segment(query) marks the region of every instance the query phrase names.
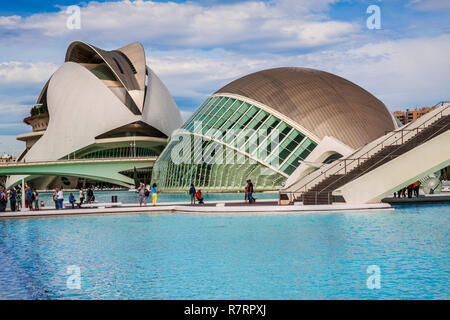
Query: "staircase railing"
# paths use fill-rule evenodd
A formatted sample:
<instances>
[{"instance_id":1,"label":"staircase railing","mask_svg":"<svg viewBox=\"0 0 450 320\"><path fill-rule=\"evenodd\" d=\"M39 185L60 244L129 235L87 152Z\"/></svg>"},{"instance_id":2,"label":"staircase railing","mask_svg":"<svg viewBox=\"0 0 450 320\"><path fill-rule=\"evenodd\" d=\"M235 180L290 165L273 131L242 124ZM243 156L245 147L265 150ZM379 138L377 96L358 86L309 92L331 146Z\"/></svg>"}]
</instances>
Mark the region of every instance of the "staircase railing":
<instances>
[{"instance_id":1,"label":"staircase railing","mask_svg":"<svg viewBox=\"0 0 450 320\"><path fill-rule=\"evenodd\" d=\"M367 168L363 171L358 173L357 176L353 177L353 179L355 179L361 176L375 168L377 168L379 164L387 158L393 159L399 156L396 152L397 151L402 148L404 144L403 139L399 138L397 142L391 145L398 146L400 146L394 150L392 150L389 154L385 155L380 159L369 167ZM413 145L415 147L426 142L430 140L434 137L442 133L439 128L438 130L431 135L425 139ZM340 181L344 178L344 174L343 176L337 179L334 183L336 183ZM417 137L417 136L419 132L417 128L417 134L413 137ZM325 189L324 187L323 189L319 191L319 193L324 191ZM402 140L402 142L398 144L396 143ZM409 142L411 139L407 141ZM346 174L347 172L343 173Z\"/></svg>"},{"instance_id":2,"label":"staircase railing","mask_svg":"<svg viewBox=\"0 0 450 320\"><path fill-rule=\"evenodd\" d=\"M318 205L316 204L321 204L321 202L325 199L328 204L332 203L333 197L331 190L326 192L311 192L310 195L314 197L313 200L313 204ZM305 199L302 200L305 202ZM307 199L310 200L312 199ZM307 202L309 202L308 200Z\"/></svg>"},{"instance_id":3,"label":"staircase railing","mask_svg":"<svg viewBox=\"0 0 450 320\"><path fill-rule=\"evenodd\" d=\"M435 106L441 106L437 112L431 112L414 121L383 136L356 151L352 154L345 158L337 160L326 166L325 170L317 170L302 178L302 181L309 177L309 179L294 191L283 192L291 195L291 199L306 192L310 188L324 180L331 175L342 174L344 175L360 165L369 159L378 152L389 146L402 145L419 134L422 131L443 117L450 114L450 102L446 101L442 101Z\"/></svg>"}]
</instances>

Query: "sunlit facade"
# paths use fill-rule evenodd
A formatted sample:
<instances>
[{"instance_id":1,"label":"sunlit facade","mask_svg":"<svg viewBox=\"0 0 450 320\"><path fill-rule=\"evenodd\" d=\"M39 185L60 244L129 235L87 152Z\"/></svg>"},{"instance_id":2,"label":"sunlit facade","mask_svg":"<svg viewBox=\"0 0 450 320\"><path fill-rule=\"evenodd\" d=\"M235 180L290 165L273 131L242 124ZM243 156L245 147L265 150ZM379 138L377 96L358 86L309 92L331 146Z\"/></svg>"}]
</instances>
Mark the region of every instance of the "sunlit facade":
<instances>
[{"instance_id":1,"label":"sunlit facade","mask_svg":"<svg viewBox=\"0 0 450 320\"><path fill-rule=\"evenodd\" d=\"M281 187L288 177L295 169L299 161L305 159L317 144L313 139L267 110L256 103L252 103L246 99L219 94L208 98L191 118L187 121L179 132L172 136L170 145L159 158L158 165L154 170L154 176L164 189L185 189L192 183L210 190L229 190L242 189L242 183L247 179L251 179L257 183L260 189L271 190ZM172 161L173 151L181 141L180 137L190 137L195 136L201 138L202 143L195 144L193 137L191 141L191 159L185 163L178 164ZM219 164L203 161L209 150L223 149L223 153L219 160Z\"/></svg>"},{"instance_id":2,"label":"sunlit facade","mask_svg":"<svg viewBox=\"0 0 450 320\"><path fill-rule=\"evenodd\" d=\"M18 158L18 162L26 162L76 160L155 158L162 152L171 134L182 125L181 115L177 106L169 91L153 70L148 66L144 50L141 44L136 42L115 50L107 51L83 42L75 41L69 45L66 53L65 62L57 69L44 86L35 106L31 110L31 114L24 121L33 128L33 132L22 134L16 138L27 143ZM95 176L84 177L81 172L77 175L68 172L67 175L46 175L10 176L7 182L8 186L17 185L23 179L30 185L38 189L51 189L57 187L74 188L80 184L105 182ZM131 185L130 178L134 173L134 168L131 163L126 172L118 172L120 179L115 178L113 184L127 187ZM154 161L149 161L147 167L139 171L149 181ZM111 171L111 176L118 173ZM110 178L107 183L112 183Z\"/></svg>"},{"instance_id":3,"label":"sunlit facade","mask_svg":"<svg viewBox=\"0 0 450 320\"><path fill-rule=\"evenodd\" d=\"M172 135L168 145L155 164L152 179L156 181L161 189L167 191L185 191L192 184L207 191L242 191L247 179L251 179L258 191L278 190L285 185L290 176L294 174L301 164L311 160L323 163L332 161L383 134L385 130L395 129L395 121L383 104L363 89L339 77L317 70L298 68L280 68L258 72L234 81L206 99L191 117L184 123L183 127ZM327 75L332 80L343 87L347 93L354 93L346 101L333 95L333 82L323 81L323 75ZM322 142L321 150L313 158L309 157ZM361 120L361 115L367 118L367 126ZM304 88L305 82L310 87Z\"/></svg>"}]
</instances>

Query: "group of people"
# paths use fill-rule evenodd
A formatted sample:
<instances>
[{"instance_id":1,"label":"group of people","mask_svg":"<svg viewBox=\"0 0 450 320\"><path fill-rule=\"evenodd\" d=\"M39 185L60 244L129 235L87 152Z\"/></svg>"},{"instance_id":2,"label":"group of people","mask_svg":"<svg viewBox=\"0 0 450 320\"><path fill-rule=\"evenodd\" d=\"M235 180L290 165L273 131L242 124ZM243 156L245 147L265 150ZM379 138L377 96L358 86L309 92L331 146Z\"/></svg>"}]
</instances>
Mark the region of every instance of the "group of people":
<instances>
[{"instance_id":1,"label":"group of people","mask_svg":"<svg viewBox=\"0 0 450 320\"><path fill-rule=\"evenodd\" d=\"M201 189L196 190L193 184L191 184L191 188L190 186L189 192L191 204L195 204L197 200L198 202L198 204L204 204L204 200L203 198Z\"/></svg>"},{"instance_id":2,"label":"group of people","mask_svg":"<svg viewBox=\"0 0 450 320\"><path fill-rule=\"evenodd\" d=\"M9 199L11 211L17 211L20 203L21 203L21 193L13 188L8 192L4 187L0 186L0 212L5 212ZM147 204L147 199L151 194L152 198L152 204L156 205L159 191L155 182L149 189L141 182L138 191L139 202L140 206ZM39 210L39 195L36 189L28 186L25 190L25 208L29 208L29 210ZM91 203L95 201L95 197L92 188L89 187L87 190L80 188L79 193L79 208L84 203ZM191 204L205 204L201 188L197 189L192 183L189 192ZM64 201L64 193L62 188L56 188L52 198L54 202L56 211L63 209ZM251 180L247 180L247 184L245 188L245 202L250 204L255 202L253 184ZM71 191L68 200L73 210L77 203L74 195ZM417 197L418 195L418 186L421 184L416 182L417 188ZM399 190L399 198L402 193ZM408 195L410 194L408 186ZM403 191L403 195L406 189L406 187Z\"/></svg>"},{"instance_id":3,"label":"group of people","mask_svg":"<svg viewBox=\"0 0 450 320\"><path fill-rule=\"evenodd\" d=\"M18 210L18 204L20 203L20 199L18 199L18 194L14 188L11 188L9 192L2 186L0 186L0 212L5 212L9 199L11 211L15 211Z\"/></svg>"},{"instance_id":4,"label":"group of people","mask_svg":"<svg viewBox=\"0 0 450 320\"><path fill-rule=\"evenodd\" d=\"M254 189L253 184L250 179L246 181L247 183L247 184L244 190L245 194L245 202L251 204L255 202L255 198L253 197Z\"/></svg>"},{"instance_id":5,"label":"group of people","mask_svg":"<svg viewBox=\"0 0 450 320\"><path fill-rule=\"evenodd\" d=\"M25 190L25 208L27 208L31 211L38 211L39 209L40 204L39 203L39 195L35 188L31 188L30 186L27 186Z\"/></svg>"},{"instance_id":6,"label":"group of people","mask_svg":"<svg viewBox=\"0 0 450 320\"><path fill-rule=\"evenodd\" d=\"M152 205L156 205L157 201L157 197L159 192L156 183L155 183L151 186L150 190L146 187L144 183L140 183L140 187L136 190L138 191L139 203L140 206L144 205L145 207L147 204L147 199L150 195L151 193L152 197Z\"/></svg>"},{"instance_id":7,"label":"group of people","mask_svg":"<svg viewBox=\"0 0 450 320\"><path fill-rule=\"evenodd\" d=\"M401 189L398 192L394 193L394 198L398 197L399 198L407 198L405 197L412 198L414 194L415 197L419 197L419 193L421 182L422 181L416 181L415 183L408 185L408 186Z\"/></svg>"},{"instance_id":8,"label":"group of people","mask_svg":"<svg viewBox=\"0 0 450 320\"><path fill-rule=\"evenodd\" d=\"M195 205L196 201L200 204L204 204L204 200L201 189L200 188L196 190L194 184L191 184L189 191L190 199L190 203ZM252 182L249 178L249 180L246 180L247 184L244 191L245 193L245 202L250 204L255 203L255 199L253 195L254 191L254 187Z\"/></svg>"},{"instance_id":9,"label":"group of people","mask_svg":"<svg viewBox=\"0 0 450 320\"><path fill-rule=\"evenodd\" d=\"M79 201L78 208L79 206L80 208L83 203L91 203L95 202L95 196L93 191L91 187L88 187L86 191L82 188L80 188L79 193ZM56 188L55 193L54 193L52 198L54 202L56 211L57 210L59 210L63 209L64 199L64 193L62 188ZM72 191L69 195L69 196L68 200L71 205L72 209L74 209L76 204L76 199Z\"/></svg>"}]
</instances>

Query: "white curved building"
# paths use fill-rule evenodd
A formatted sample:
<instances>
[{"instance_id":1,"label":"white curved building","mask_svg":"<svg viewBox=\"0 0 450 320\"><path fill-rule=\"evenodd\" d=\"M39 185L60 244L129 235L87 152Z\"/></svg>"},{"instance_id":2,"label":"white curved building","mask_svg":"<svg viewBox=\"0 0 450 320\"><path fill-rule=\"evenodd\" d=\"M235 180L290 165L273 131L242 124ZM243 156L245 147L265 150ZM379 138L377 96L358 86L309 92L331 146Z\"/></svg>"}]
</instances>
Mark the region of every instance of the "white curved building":
<instances>
[{"instance_id":1,"label":"white curved building","mask_svg":"<svg viewBox=\"0 0 450 320\"><path fill-rule=\"evenodd\" d=\"M68 47L64 64L52 75L44 87L36 103L44 112L30 116L26 122L33 125L33 132L18 136L19 140L27 142L25 150L20 154L18 161L29 162L71 159L146 157L158 156L164 148L171 133L182 125L181 115L176 104L167 88L154 72L146 64L145 53L141 44L136 42L116 50L106 51L77 40ZM77 177L27 176L26 180L36 187L44 189L61 185L65 187L74 186L78 183ZM23 177L19 176L11 176L8 181L7 186L16 185ZM34 125L39 119L43 119L47 127L38 127L43 124Z\"/></svg>"},{"instance_id":2,"label":"white curved building","mask_svg":"<svg viewBox=\"0 0 450 320\"><path fill-rule=\"evenodd\" d=\"M343 78L323 71L306 68L287 67L264 70L244 76L226 85L210 96L171 138L170 142L158 159L155 165L153 178L162 190L175 191L187 190L191 183L205 191L241 191L249 178L262 191L278 190L290 185L323 165L350 154L370 142L397 128L395 119L383 103L361 87ZM191 157L178 157L179 153L186 156L190 150Z\"/></svg>"}]
</instances>

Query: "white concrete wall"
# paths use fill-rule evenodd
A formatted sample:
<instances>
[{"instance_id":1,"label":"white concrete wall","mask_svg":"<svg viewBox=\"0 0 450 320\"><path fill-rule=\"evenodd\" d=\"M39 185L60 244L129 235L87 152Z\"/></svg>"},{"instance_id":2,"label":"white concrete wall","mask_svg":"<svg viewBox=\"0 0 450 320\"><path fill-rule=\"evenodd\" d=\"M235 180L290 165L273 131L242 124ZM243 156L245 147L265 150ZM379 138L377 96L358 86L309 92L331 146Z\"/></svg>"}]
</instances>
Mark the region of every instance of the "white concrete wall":
<instances>
[{"instance_id":1,"label":"white concrete wall","mask_svg":"<svg viewBox=\"0 0 450 320\"><path fill-rule=\"evenodd\" d=\"M35 161L56 160L72 152L94 143L96 136L139 119L94 75L85 68L75 63L67 62L56 71L49 84L47 95L47 99L50 116L49 126L42 137L25 156L26 162Z\"/></svg>"},{"instance_id":2,"label":"white concrete wall","mask_svg":"<svg viewBox=\"0 0 450 320\"><path fill-rule=\"evenodd\" d=\"M440 135L419 146L389 162L373 170L359 178L354 180L335 191L334 194L342 194L348 204L356 204L378 202L383 198L392 194L407 185L411 184L429 174L449 165L450 165L450 130Z\"/></svg>"},{"instance_id":3,"label":"white concrete wall","mask_svg":"<svg viewBox=\"0 0 450 320\"><path fill-rule=\"evenodd\" d=\"M305 160L306 162L317 163L321 163L325 160L331 155L337 153L341 154L345 157L354 152L354 149L346 145L340 141L332 137L325 136L316 147L308 156ZM288 192L296 190L296 185L302 180L300 179L318 168L314 167L305 163L301 163L298 167L291 175L288 179L283 190Z\"/></svg>"},{"instance_id":4,"label":"white concrete wall","mask_svg":"<svg viewBox=\"0 0 450 320\"><path fill-rule=\"evenodd\" d=\"M428 113L418 119L375 140L343 158L341 160L346 158L350 159L367 158L375 154L385 146L395 143L403 138L405 142L415 136L417 132L413 129L422 128L429 125L438 119L434 118L442 113L443 116L450 114L450 108L446 108L450 103L443 104L443 106ZM343 174L344 164L342 161L337 161L323 166L319 169L301 177L293 184L288 189L289 192L304 191L323 181L328 176L335 174ZM345 165L348 170L352 170L358 165L359 161L351 161ZM407 129L409 130L402 133L403 129Z\"/></svg>"},{"instance_id":5,"label":"white concrete wall","mask_svg":"<svg viewBox=\"0 0 450 320\"><path fill-rule=\"evenodd\" d=\"M144 121L165 134L170 137L172 133L182 125L182 119L178 108L170 93L164 84L152 70L147 67L148 73L148 84L144 104L143 114L142 114Z\"/></svg>"},{"instance_id":6,"label":"white concrete wall","mask_svg":"<svg viewBox=\"0 0 450 320\"><path fill-rule=\"evenodd\" d=\"M48 128L44 134L33 146L24 157L25 162L56 160L66 155L96 142L95 137L116 128L141 119L141 117L133 114L101 80L81 65L71 62L66 62L54 73L48 85L47 102L50 116ZM8 181L8 185L13 184L24 176L12 176Z\"/></svg>"}]
</instances>

